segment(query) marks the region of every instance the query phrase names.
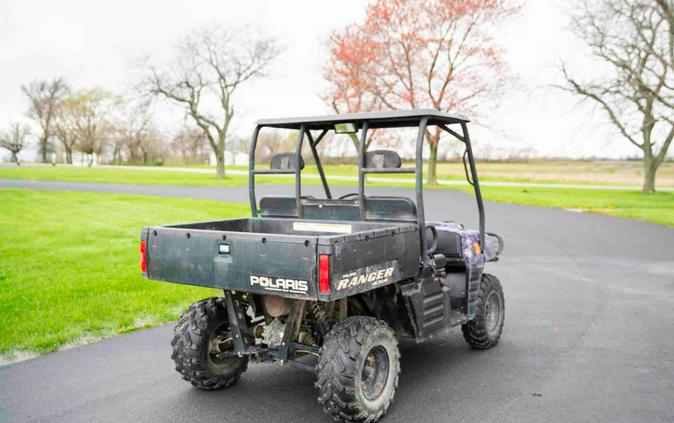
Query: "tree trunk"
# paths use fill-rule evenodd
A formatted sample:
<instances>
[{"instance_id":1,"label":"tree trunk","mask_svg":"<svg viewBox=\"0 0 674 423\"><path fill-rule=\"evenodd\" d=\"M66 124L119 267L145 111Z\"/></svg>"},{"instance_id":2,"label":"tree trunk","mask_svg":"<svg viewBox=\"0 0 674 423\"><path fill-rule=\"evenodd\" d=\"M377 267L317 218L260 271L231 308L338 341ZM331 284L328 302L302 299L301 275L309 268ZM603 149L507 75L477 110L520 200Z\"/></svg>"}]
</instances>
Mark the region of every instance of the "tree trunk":
<instances>
[{"instance_id":1,"label":"tree trunk","mask_svg":"<svg viewBox=\"0 0 674 423\"><path fill-rule=\"evenodd\" d=\"M224 152L220 153L219 151L217 154L216 152L216 177L219 179L224 179L225 177L225 167Z\"/></svg>"},{"instance_id":2,"label":"tree trunk","mask_svg":"<svg viewBox=\"0 0 674 423\"><path fill-rule=\"evenodd\" d=\"M39 139L39 153L41 161L41 162L46 163L48 162L47 157L47 151L48 137L44 136Z\"/></svg>"},{"instance_id":3,"label":"tree trunk","mask_svg":"<svg viewBox=\"0 0 674 423\"><path fill-rule=\"evenodd\" d=\"M430 150L430 154L428 163L427 185L437 185L437 167L438 145L440 143L436 142L430 142L429 144Z\"/></svg>"},{"instance_id":4,"label":"tree trunk","mask_svg":"<svg viewBox=\"0 0 674 423\"><path fill-rule=\"evenodd\" d=\"M113 165L115 165L119 164L119 161L120 149L116 144L113 149L112 162Z\"/></svg>"},{"instance_id":5,"label":"tree trunk","mask_svg":"<svg viewBox=\"0 0 674 423\"><path fill-rule=\"evenodd\" d=\"M65 148L66 156L66 163L70 165L72 165L73 161L72 160L72 148L70 148L66 146Z\"/></svg>"},{"instance_id":6,"label":"tree trunk","mask_svg":"<svg viewBox=\"0 0 674 423\"><path fill-rule=\"evenodd\" d=\"M18 163L18 159L17 152L13 151L11 151L11 157L10 161L13 162Z\"/></svg>"},{"instance_id":7,"label":"tree trunk","mask_svg":"<svg viewBox=\"0 0 674 423\"><path fill-rule=\"evenodd\" d=\"M643 160L644 166L644 178L642 188L642 192L649 193L655 192L655 178L657 167L654 162L653 158L650 154L646 153Z\"/></svg>"}]
</instances>

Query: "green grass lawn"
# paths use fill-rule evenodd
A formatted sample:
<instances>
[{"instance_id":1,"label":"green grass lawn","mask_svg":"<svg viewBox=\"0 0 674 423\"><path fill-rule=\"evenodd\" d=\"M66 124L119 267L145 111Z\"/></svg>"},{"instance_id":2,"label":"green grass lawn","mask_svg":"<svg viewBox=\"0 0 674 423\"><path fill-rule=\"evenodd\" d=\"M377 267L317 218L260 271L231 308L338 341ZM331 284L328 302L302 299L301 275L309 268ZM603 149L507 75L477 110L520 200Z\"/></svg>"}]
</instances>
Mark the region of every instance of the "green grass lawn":
<instances>
[{"instance_id":1,"label":"green grass lawn","mask_svg":"<svg viewBox=\"0 0 674 423\"><path fill-rule=\"evenodd\" d=\"M19 167L0 167L0 178L74 182L111 183L122 184L200 186L240 186L248 184L248 175L229 175L222 179L215 178L215 173L197 173L168 170L158 167L141 170L120 166L115 168L98 168L55 166L23 166ZM349 166L333 166L329 171L328 179L331 185L355 185L355 181L339 179L333 179L329 176L357 176L356 168ZM294 184L294 176L280 176L258 175L255 183L264 184ZM321 183L315 166L307 166L302 179L302 184L317 185ZM232 167L232 169L242 170L242 167ZM373 185L388 185L383 183L373 183ZM410 184L414 182L411 178Z\"/></svg>"},{"instance_id":2,"label":"green grass lawn","mask_svg":"<svg viewBox=\"0 0 674 423\"><path fill-rule=\"evenodd\" d=\"M136 170L123 167L113 168L99 168L54 166L23 166L19 167L0 167L0 178L78 182L133 184L168 185L209 186L233 186L246 184L248 180L246 176L231 175L224 179L216 179L215 173L211 174L194 173L174 171L165 171L160 168L152 168L148 170Z\"/></svg>"},{"instance_id":3,"label":"green grass lawn","mask_svg":"<svg viewBox=\"0 0 674 423\"><path fill-rule=\"evenodd\" d=\"M148 225L207 220L248 215L248 206L213 201L122 195L1 189L0 195L0 299L0 355L9 357L18 352L47 352L69 343L116 334L173 320L193 301L211 295L213 290L144 280L139 271L139 236L141 227Z\"/></svg>"},{"instance_id":4,"label":"green grass lawn","mask_svg":"<svg viewBox=\"0 0 674 423\"><path fill-rule=\"evenodd\" d=\"M575 209L615 216L625 217L674 227L674 192L658 192L654 194L647 194L637 191L606 190L566 189L538 188L488 187L482 187L483 197L487 200L514 203L537 206Z\"/></svg>"}]
</instances>

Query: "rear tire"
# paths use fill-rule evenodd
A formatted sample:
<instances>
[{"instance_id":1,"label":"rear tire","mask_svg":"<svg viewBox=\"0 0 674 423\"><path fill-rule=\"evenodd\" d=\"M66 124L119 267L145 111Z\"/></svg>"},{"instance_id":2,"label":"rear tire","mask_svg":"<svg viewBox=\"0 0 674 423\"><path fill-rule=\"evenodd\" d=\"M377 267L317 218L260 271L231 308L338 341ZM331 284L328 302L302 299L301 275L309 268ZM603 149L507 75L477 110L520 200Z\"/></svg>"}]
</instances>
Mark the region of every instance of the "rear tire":
<instances>
[{"instance_id":1,"label":"rear tire","mask_svg":"<svg viewBox=\"0 0 674 423\"><path fill-rule=\"evenodd\" d=\"M486 273L482 275L480 286L478 292L478 297L476 306L477 310L475 318L462 326L464 338L471 347L477 349L488 349L497 345L501 335L503 327L505 314L505 305L503 291L500 282L495 276Z\"/></svg>"},{"instance_id":2,"label":"rear tire","mask_svg":"<svg viewBox=\"0 0 674 423\"><path fill-rule=\"evenodd\" d=\"M174 330L174 335L171 343L173 351L171 356L175 363L175 367L182 377L193 385L204 390L218 390L234 385L247 367L248 356L217 359L216 354L233 348L225 302L223 298L207 298L191 305L181 317Z\"/></svg>"},{"instance_id":3,"label":"rear tire","mask_svg":"<svg viewBox=\"0 0 674 423\"><path fill-rule=\"evenodd\" d=\"M318 369L318 380L316 385L319 390L319 401L323 406L325 412L336 420L348 422L376 422L386 413L392 401L397 388L400 369L400 354L394 333L386 323L372 317L354 316L336 324L326 336L320 354Z\"/></svg>"}]
</instances>

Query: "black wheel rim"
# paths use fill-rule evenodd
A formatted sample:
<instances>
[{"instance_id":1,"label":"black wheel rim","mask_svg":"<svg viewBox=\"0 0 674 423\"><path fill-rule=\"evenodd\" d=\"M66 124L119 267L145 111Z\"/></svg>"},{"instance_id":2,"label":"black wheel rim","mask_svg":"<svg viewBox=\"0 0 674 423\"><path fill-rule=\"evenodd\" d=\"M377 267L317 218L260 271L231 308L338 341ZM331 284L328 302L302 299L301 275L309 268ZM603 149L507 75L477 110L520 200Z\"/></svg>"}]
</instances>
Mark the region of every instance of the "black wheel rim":
<instances>
[{"instance_id":1,"label":"black wheel rim","mask_svg":"<svg viewBox=\"0 0 674 423\"><path fill-rule=\"evenodd\" d=\"M389 367L389 358L385 349L380 346L375 346L369 350L363 363L363 367L361 373L361 389L365 398L371 401L376 400L383 393L388 379Z\"/></svg>"},{"instance_id":2,"label":"black wheel rim","mask_svg":"<svg viewBox=\"0 0 674 423\"><path fill-rule=\"evenodd\" d=\"M229 356L222 354L234 351L234 342L229 327L229 323L223 323L217 327L211 334L209 338L207 355L210 364L217 369L229 369L236 361L237 356Z\"/></svg>"},{"instance_id":3,"label":"black wheel rim","mask_svg":"<svg viewBox=\"0 0 674 423\"><path fill-rule=\"evenodd\" d=\"M501 300L498 294L493 290L488 296L485 305L485 321L487 330L490 336L491 336L497 333L501 317Z\"/></svg>"}]
</instances>

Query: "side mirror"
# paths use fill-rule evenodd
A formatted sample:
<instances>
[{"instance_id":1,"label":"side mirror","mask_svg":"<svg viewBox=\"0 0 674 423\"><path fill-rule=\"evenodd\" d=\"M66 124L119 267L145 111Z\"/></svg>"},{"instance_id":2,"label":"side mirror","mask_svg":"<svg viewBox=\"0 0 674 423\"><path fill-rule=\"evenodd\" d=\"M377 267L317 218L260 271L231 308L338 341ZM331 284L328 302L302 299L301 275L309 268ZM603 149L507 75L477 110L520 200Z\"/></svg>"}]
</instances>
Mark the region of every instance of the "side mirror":
<instances>
[{"instance_id":1,"label":"side mirror","mask_svg":"<svg viewBox=\"0 0 674 423\"><path fill-rule=\"evenodd\" d=\"M348 122L346 123L338 123L334 125L334 127L335 133L340 134L353 134L357 133L357 127L354 123Z\"/></svg>"}]
</instances>

